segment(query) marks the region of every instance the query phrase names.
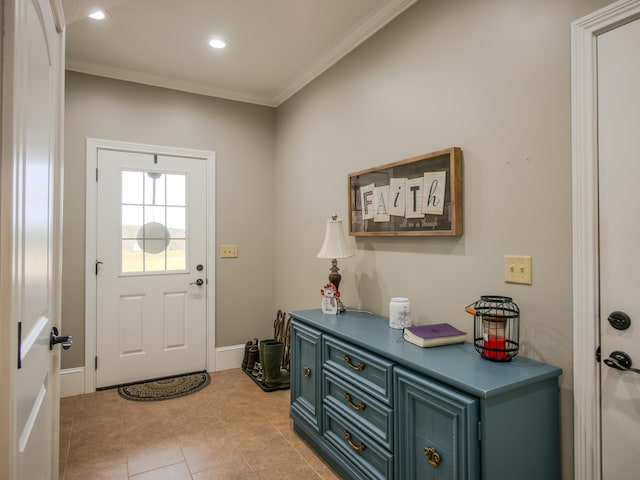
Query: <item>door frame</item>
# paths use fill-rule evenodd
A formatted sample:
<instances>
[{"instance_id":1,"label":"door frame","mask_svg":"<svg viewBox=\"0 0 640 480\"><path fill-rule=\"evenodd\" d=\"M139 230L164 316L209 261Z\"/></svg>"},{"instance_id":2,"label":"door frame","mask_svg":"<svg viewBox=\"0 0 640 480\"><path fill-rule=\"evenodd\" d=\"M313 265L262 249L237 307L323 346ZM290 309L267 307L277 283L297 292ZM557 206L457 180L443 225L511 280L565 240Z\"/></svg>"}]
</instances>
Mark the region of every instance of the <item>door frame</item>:
<instances>
[{"instance_id":1,"label":"door frame","mask_svg":"<svg viewBox=\"0 0 640 480\"><path fill-rule=\"evenodd\" d=\"M206 250L207 274L206 340L206 371L215 371L215 279L216 273L215 262L216 258L214 245L215 235L215 152L182 148L124 142L92 138L86 140L86 197L85 280L85 394L96 391L96 371L94 367L97 348L97 280L95 273L97 225L96 221L97 203L97 188L96 173L99 149L106 149L180 157L187 157L201 159L207 163L207 194L206 209L207 227Z\"/></svg>"},{"instance_id":2,"label":"door frame","mask_svg":"<svg viewBox=\"0 0 640 480\"><path fill-rule=\"evenodd\" d=\"M640 0L622 0L605 7L572 23L571 28L572 149L573 304L573 378L574 400L574 477L586 480L602 480L600 388L600 365L595 361L596 350L600 343L599 314L598 176L598 160L596 38L601 34L640 17Z\"/></svg>"}]
</instances>

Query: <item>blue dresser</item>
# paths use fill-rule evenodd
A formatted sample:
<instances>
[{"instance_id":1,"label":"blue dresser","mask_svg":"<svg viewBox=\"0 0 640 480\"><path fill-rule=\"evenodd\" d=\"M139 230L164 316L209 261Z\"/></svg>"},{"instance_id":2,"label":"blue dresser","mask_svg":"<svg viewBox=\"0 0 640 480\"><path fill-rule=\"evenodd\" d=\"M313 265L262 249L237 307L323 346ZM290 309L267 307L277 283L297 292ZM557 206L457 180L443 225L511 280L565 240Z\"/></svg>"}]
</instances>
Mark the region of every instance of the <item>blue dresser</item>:
<instances>
[{"instance_id":1,"label":"blue dresser","mask_svg":"<svg viewBox=\"0 0 640 480\"><path fill-rule=\"evenodd\" d=\"M388 319L365 313L346 312L339 315L325 315L319 309L292 312L291 367L291 414L296 432L303 438L345 479L451 480L556 480L560 478L559 399L558 376L563 372L558 368L518 356L508 363L492 362L481 358L470 343L428 348L421 348L402 340L401 331L388 328Z\"/></svg>"}]
</instances>

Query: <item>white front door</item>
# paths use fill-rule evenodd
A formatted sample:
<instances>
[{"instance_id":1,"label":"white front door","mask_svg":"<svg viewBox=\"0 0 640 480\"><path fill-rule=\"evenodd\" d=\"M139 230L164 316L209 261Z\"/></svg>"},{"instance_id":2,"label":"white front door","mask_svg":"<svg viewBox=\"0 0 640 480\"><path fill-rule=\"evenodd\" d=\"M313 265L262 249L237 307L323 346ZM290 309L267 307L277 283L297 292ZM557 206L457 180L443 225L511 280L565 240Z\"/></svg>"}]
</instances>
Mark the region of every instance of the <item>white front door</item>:
<instances>
[{"instance_id":1,"label":"white front door","mask_svg":"<svg viewBox=\"0 0 640 480\"><path fill-rule=\"evenodd\" d=\"M96 384L98 388L196 371L206 370L207 322L207 188L207 162L201 159L123 150L99 149L97 159L98 170L96 223L97 227L96 265L97 285L97 359Z\"/></svg>"},{"instance_id":2,"label":"white front door","mask_svg":"<svg viewBox=\"0 0 640 480\"><path fill-rule=\"evenodd\" d=\"M59 395L59 346L50 347L50 334L53 327L60 327L61 195L61 118L64 39L60 17L55 20L52 5L46 0L10 0L2 3L3 19L2 151L1 199L0 306L2 333L0 372L3 382L0 401L1 429L0 478L23 480L57 478Z\"/></svg>"},{"instance_id":3,"label":"white front door","mask_svg":"<svg viewBox=\"0 0 640 480\"><path fill-rule=\"evenodd\" d=\"M640 282L637 274L640 270L640 187L640 59L640 20L636 20L597 36L599 177L600 287L601 379L602 479L630 480L638 478L640 470L640 371L617 369L617 362L627 367L625 353L630 357L632 368L640 368Z\"/></svg>"}]
</instances>

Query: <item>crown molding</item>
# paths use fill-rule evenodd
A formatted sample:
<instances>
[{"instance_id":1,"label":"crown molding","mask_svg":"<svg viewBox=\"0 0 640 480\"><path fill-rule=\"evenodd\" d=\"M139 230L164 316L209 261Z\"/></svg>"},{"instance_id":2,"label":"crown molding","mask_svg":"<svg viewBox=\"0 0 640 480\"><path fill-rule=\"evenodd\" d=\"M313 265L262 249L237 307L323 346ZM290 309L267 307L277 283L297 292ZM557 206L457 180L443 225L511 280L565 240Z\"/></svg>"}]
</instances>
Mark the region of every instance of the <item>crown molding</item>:
<instances>
[{"instance_id":1,"label":"crown molding","mask_svg":"<svg viewBox=\"0 0 640 480\"><path fill-rule=\"evenodd\" d=\"M276 106L271 98L256 95L252 95L239 91L217 88L205 83L186 81L169 77L97 64L89 62L85 62L67 58L65 66L67 70L136 83L165 88L214 97L274 107Z\"/></svg>"},{"instance_id":2,"label":"crown molding","mask_svg":"<svg viewBox=\"0 0 640 480\"><path fill-rule=\"evenodd\" d=\"M385 3L365 17L362 21L337 44L318 59L303 69L299 75L293 77L273 98L273 102L277 107L335 64L408 8L418 0L394 0Z\"/></svg>"},{"instance_id":3,"label":"crown molding","mask_svg":"<svg viewBox=\"0 0 640 480\"><path fill-rule=\"evenodd\" d=\"M359 23L336 44L320 57L304 67L278 91L271 96L250 94L239 90L217 88L202 82L191 82L169 77L76 60L72 58L66 58L66 69L72 71L175 90L243 102L273 107L277 107L331 67L391 21L415 3L418 0L391 0L382 4L379 8L373 11Z\"/></svg>"}]
</instances>

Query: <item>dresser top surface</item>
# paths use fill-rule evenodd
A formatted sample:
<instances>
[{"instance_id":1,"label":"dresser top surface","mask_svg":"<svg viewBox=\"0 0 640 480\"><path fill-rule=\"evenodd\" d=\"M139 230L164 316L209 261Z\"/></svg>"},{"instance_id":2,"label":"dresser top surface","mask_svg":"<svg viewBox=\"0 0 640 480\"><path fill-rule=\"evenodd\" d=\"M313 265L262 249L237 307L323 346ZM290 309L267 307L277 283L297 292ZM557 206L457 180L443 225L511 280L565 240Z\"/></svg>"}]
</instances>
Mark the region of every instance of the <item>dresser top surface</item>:
<instances>
[{"instance_id":1,"label":"dresser top surface","mask_svg":"<svg viewBox=\"0 0 640 480\"><path fill-rule=\"evenodd\" d=\"M323 314L320 309L289 312L292 317L307 325L385 357L402 366L436 379L481 398L489 398L519 388L559 376L563 371L559 368L517 355L510 362L494 362L482 358L471 343L467 343L425 348L419 347L403 340L401 330L390 328L386 318L364 312L348 311L338 315Z\"/></svg>"}]
</instances>

